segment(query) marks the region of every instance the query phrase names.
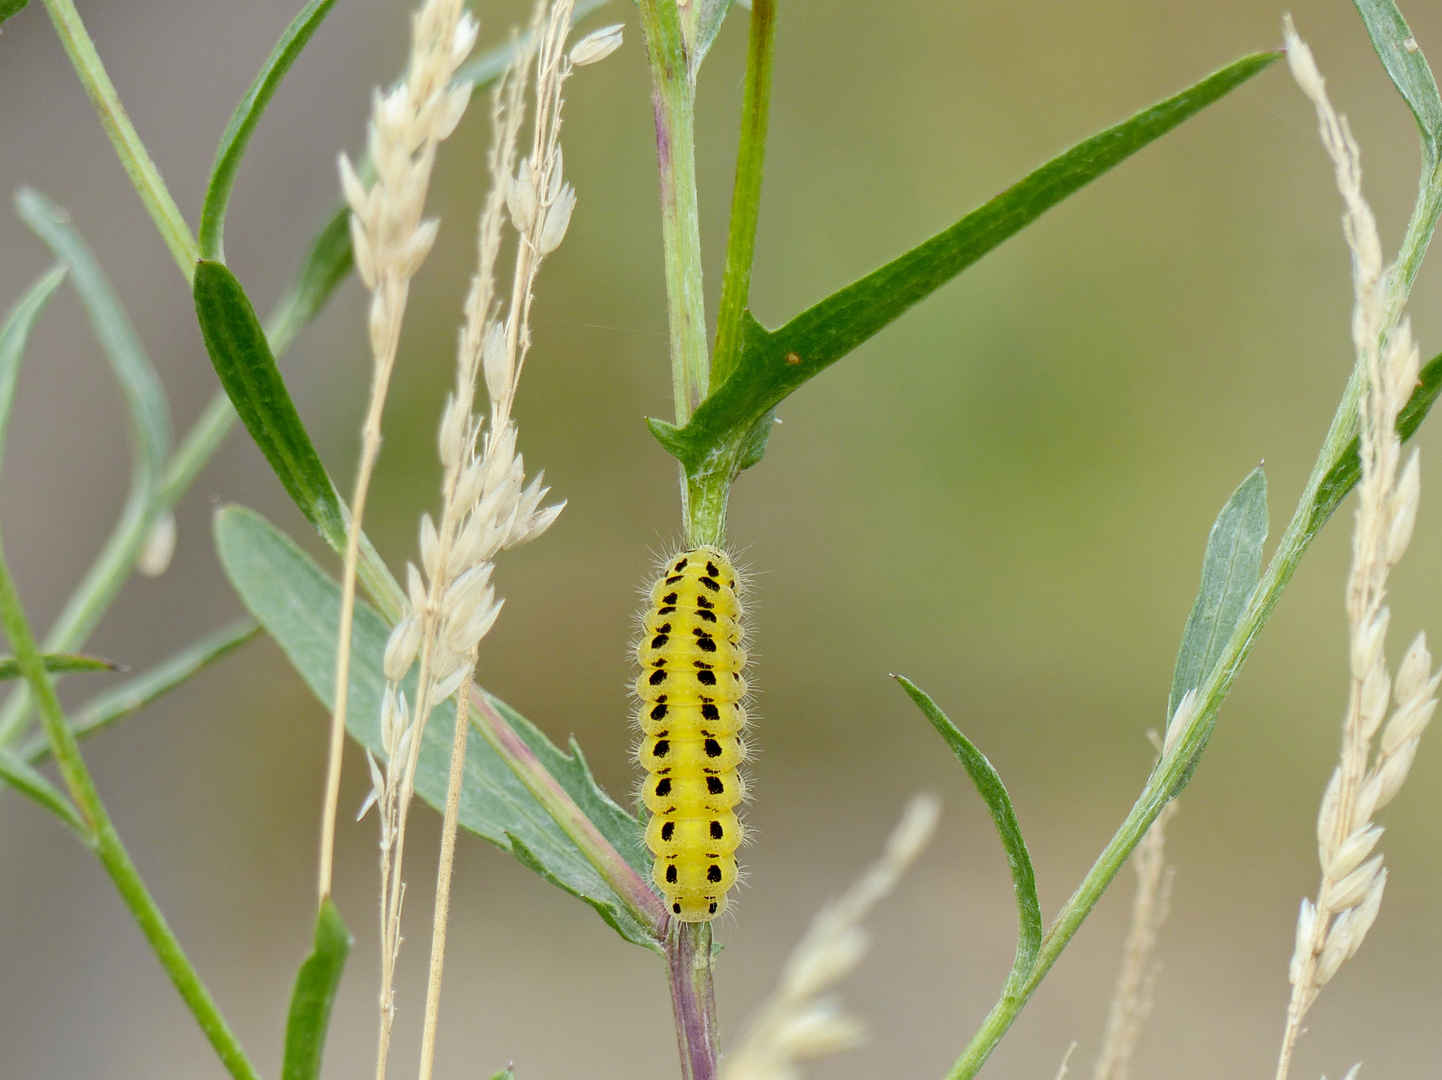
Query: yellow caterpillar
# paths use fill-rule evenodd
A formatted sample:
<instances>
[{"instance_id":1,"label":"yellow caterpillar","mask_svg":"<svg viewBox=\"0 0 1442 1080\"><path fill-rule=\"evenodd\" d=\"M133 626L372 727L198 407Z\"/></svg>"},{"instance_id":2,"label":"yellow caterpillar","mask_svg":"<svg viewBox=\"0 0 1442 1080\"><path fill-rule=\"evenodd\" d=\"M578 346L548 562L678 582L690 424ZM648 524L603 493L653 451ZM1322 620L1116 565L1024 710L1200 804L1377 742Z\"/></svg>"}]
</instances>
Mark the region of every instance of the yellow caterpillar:
<instances>
[{"instance_id":1,"label":"yellow caterpillar","mask_svg":"<svg viewBox=\"0 0 1442 1080\"><path fill-rule=\"evenodd\" d=\"M747 724L744 633L736 573L726 554L706 545L671 558L652 591L636 653L643 670L635 689L642 702L637 717L644 735L636 756L647 773L642 796L652 815L646 829L646 844L655 857L652 877L673 916L687 922L707 922L726 910L726 895L738 876L735 852L745 834L734 809L744 796L746 785L737 768L748 756L740 734Z\"/></svg>"}]
</instances>

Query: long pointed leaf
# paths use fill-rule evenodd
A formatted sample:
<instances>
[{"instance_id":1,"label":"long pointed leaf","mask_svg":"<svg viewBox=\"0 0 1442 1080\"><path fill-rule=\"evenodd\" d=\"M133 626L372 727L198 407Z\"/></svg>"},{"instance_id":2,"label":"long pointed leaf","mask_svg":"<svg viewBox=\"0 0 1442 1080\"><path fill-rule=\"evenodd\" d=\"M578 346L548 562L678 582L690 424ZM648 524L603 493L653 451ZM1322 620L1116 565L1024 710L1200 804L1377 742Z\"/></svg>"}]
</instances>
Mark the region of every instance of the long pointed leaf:
<instances>
[{"instance_id":1,"label":"long pointed leaf","mask_svg":"<svg viewBox=\"0 0 1442 1080\"><path fill-rule=\"evenodd\" d=\"M340 589L305 553L256 513L231 506L216 515L216 541L222 564L246 607L268 631L324 705L331 699ZM645 920L603 877L596 866L484 739L469 739L459 817L460 825L510 853L554 883L593 906L626 940L654 949L659 947ZM639 823L599 789L580 753L564 754L528 721L498 699L486 696L611 846L644 881L649 865ZM384 685L381 664L388 635L387 625L367 605L356 605L347 726L353 738L381 757L380 712ZM424 731L416 775L416 792L433 807L444 807L455 716L453 700L437 705ZM415 700L414 670L405 687L409 700Z\"/></svg>"},{"instance_id":2,"label":"long pointed leaf","mask_svg":"<svg viewBox=\"0 0 1442 1080\"><path fill-rule=\"evenodd\" d=\"M740 357L733 371L699 407L683 429L655 420L648 422L657 439L695 475L725 469L739 471L741 447L753 429L785 397L1061 201L1266 68L1280 54L1268 52L1242 58L1191 87L1076 145L931 239L816 304L776 330L768 331L748 315L744 320Z\"/></svg>"},{"instance_id":3,"label":"long pointed leaf","mask_svg":"<svg viewBox=\"0 0 1442 1080\"><path fill-rule=\"evenodd\" d=\"M43 654L42 659L45 669L52 673L64 673L106 671L114 670L116 665L109 661L93 657L74 654L52 654ZM18 662L14 657L0 657L0 681L16 679L22 676Z\"/></svg>"},{"instance_id":4,"label":"long pointed leaf","mask_svg":"<svg viewBox=\"0 0 1442 1080\"><path fill-rule=\"evenodd\" d=\"M84 740L138 711L183 684L200 671L254 638L260 629L251 619L240 619L194 643L160 664L116 688L95 697L71 713L71 730L77 739ZM44 760L50 753L49 741L39 736L22 746L17 755L32 765Z\"/></svg>"},{"instance_id":5,"label":"long pointed leaf","mask_svg":"<svg viewBox=\"0 0 1442 1080\"><path fill-rule=\"evenodd\" d=\"M27 6L29 0L0 0L0 24L2 24Z\"/></svg>"},{"instance_id":6,"label":"long pointed leaf","mask_svg":"<svg viewBox=\"0 0 1442 1080\"><path fill-rule=\"evenodd\" d=\"M202 210L198 239L202 258L223 261L223 233L228 202L248 141L280 83L336 0L311 0L289 25L231 118L218 149Z\"/></svg>"},{"instance_id":7,"label":"long pointed leaf","mask_svg":"<svg viewBox=\"0 0 1442 1080\"><path fill-rule=\"evenodd\" d=\"M1392 0L1353 0L1383 66L1416 120L1427 160L1423 172L1430 172L1442 150L1442 103L1435 80L1424 55L1400 11Z\"/></svg>"},{"instance_id":8,"label":"long pointed leaf","mask_svg":"<svg viewBox=\"0 0 1442 1080\"><path fill-rule=\"evenodd\" d=\"M1263 547L1268 531L1267 485L1263 469L1259 466L1240 484L1223 507L1210 530L1204 556L1200 586L1183 633L1175 665L1167 715L1170 720L1184 695L1206 683L1232 636L1260 579Z\"/></svg>"},{"instance_id":9,"label":"long pointed leaf","mask_svg":"<svg viewBox=\"0 0 1442 1080\"><path fill-rule=\"evenodd\" d=\"M319 1080L326 1035L335 998L352 942L352 937L331 900L327 898L322 903L318 912L312 952L299 968L291 999L285 1037L285 1048L281 1076L282 1080Z\"/></svg>"},{"instance_id":10,"label":"long pointed leaf","mask_svg":"<svg viewBox=\"0 0 1442 1080\"><path fill-rule=\"evenodd\" d=\"M35 769L8 750L0 749L0 781L25 795L52 813L84 839L88 834L88 830L77 809L67 796Z\"/></svg>"},{"instance_id":11,"label":"long pointed leaf","mask_svg":"<svg viewBox=\"0 0 1442 1080\"><path fill-rule=\"evenodd\" d=\"M0 333L0 462L3 457L9 418L11 414L20 369L30 335L39 316L66 275L65 266L57 266L38 279L21 298L10 312Z\"/></svg>"},{"instance_id":12,"label":"long pointed leaf","mask_svg":"<svg viewBox=\"0 0 1442 1080\"><path fill-rule=\"evenodd\" d=\"M197 266L194 281L195 306L206 348L222 384L242 421L294 502L330 546L337 552L345 551L347 539L347 513L319 457L288 392L261 325L240 283L224 264L202 260ZM393 606L399 604L401 591L367 541L358 575L372 596Z\"/></svg>"},{"instance_id":13,"label":"long pointed leaf","mask_svg":"<svg viewBox=\"0 0 1442 1080\"><path fill-rule=\"evenodd\" d=\"M1033 866L1010 799L1003 783L992 764L960 731L928 695L903 676L893 676L941 736L962 764L989 810L1006 853L1012 875L1019 920L1018 943L1012 971L1007 981L1008 989L1021 984L1033 968L1041 944L1043 931Z\"/></svg>"}]
</instances>

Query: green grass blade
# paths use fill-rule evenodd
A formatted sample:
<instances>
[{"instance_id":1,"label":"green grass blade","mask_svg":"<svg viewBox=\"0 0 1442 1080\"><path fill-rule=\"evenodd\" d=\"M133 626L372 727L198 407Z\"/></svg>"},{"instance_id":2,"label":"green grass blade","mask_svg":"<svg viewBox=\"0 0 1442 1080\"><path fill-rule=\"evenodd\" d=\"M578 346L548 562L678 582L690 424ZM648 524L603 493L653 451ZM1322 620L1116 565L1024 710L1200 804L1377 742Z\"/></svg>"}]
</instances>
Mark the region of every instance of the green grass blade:
<instances>
[{"instance_id":1,"label":"green grass blade","mask_svg":"<svg viewBox=\"0 0 1442 1080\"><path fill-rule=\"evenodd\" d=\"M16 194L16 206L22 219L69 269L71 280L84 305L97 338L118 381L129 408L135 452L140 465L157 477L171 440L170 410L164 389L117 295L67 211L33 188L23 188Z\"/></svg>"},{"instance_id":2,"label":"green grass blade","mask_svg":"<svg viewBox=\"0 0 1442 1080\"><path fill-rule=\"evenodd\" d=\"M1261 576L1263 547L1269 526L1266 479L1260 465L1239 485L1220 512L1209 533L1198 592L1183 633L1175 665L1167 715L1172 718L1184 694L1205 684L1241 619Z\"/></svg>"},{"instance_id":3,"label":"green grass blade","mask_svg":"<svg viewBox=\"0 0 1442 1080\"><path fill-rule=\"evenodd\" d=\"M461 826L509 852L554 883L595 907L626 940L658 949L648 914L621 893L597 866L624 862L628 878L644 883L650 870L639 823L599 789L580 753L565 754L524 718L496 698L485 696L609 846L605 851L584 850L485 738L469 739L459 818ZM339 586L290 540L253 512L230 506L216 515L216 542L222 565L246 607L279 645L323 705L331 704L339 607ZM389 632L386 622L365 604L357 604L354 622L347 727L353 738L383 759L379 717L384 685L381 662ZM437 704L423 734L416 776L416 793L433 807L444 807L455 718L454 701ZM416 700L414 670L404 687L410 700Z\"/></svg>"},{"instance_id":4,"label":"green grass blade","mask_svg":"<svg viewBox=\"0 0 1442 1080\"><path fill-rule=\"evenodd\" d=\"M291 999L286 1030L281 1080L319 1080L326 1035L333 1005L353 939L330 899L322 901L317 917L312 954L302 963L297 975Z\"/></svg>"},{"instance_id":5,"label":"green grass blade","mask_svg":"<svg viewBox=\"0 0 1442 1080\"><path fill-rule=\"evenodd\" d=\"M259 321L240 283L223 264L202 260L197 266L194 282L195 305L203 339L222 384L238 414L294 502L333 550L343 553L347 541L348 513L316 452L290 396ZM363 538L359 578L370 594L390 613L398 611L403 599L401 590L367 539Z\"/></svg>"},{"instance_id":6,"label":"green grass blade","mask_svg":"<svg viewBox=\"0 0 1442 1080\"><path fill-rule=\"evenodd\" d=\"M31 286L10 312L0 333L0 461L3 461L5 438L12 409L20 370L31 333L41 313L66 275L64 265L51 269Z\"/></svg>"},{"instance_id":7,"label":"green grass blade","mask_svg":"<svg viewBox=\"0 0 1442 1080\"><path fill-rule=\"evenodd\" d=\"M1426 157L1423 171L1430 172L1437 162L1442 144L1442 103L1435 80L1424 55L1400 11L1392 0L1353 0L1382 64L1416 120Z\"/></svg>"},{"instance_id":8,"label":"green grass blade","mask_svg":"<svg viewBox=\"0 0 1442 1080\"><path fill-rule=\"evenodd\" d=\"M1012 971L1007 980L1007 994L1025 982L1034 965L1042 940L1043 930L1033 865L1009 796L999 775L986 757L958 729L928 695L903 676L893 676L941 736L963 765L977 791L987 806L1006 853L1012 875L1019 920L1018 943Z\"/></svg>"},{"instance_id":9,"label":"green grass blade","mask_svg":"<svg viewBox=\"0 0 1442 1080\"><path fill-rule=\"evenodd\" d=\"M34 189L22 188L15 197L19 215L66 265L127 405L134 462L129 493L112 533L48 633L42 645L47 653L80 649L128 579L162 507L163 466L171 438L169 406L162 385L119 300L96 259L65 210ZM0 711L0 746L11 743L27 720L30 698L29 690L21 686Z\"/></svg>"},{"instance_id":10,"label":"green grass blade","mask_svg":"<svg viewBox=\"0 0 1442 1080\"><path fill-rule=\"evenodd\" d=\"M135 713L186 682L197 673L254 638L260 629L251 619L240 619L196 642L167 660L118 687L92 699L71 714L71 729L77 740L84 740ZM17 756L34 765L49 755L49 742L42 735L23 745Z\"/></svg>"},{"instance_id":11,"label":"green grass blade","mask_svg":"<svg viewBox=\"0 0 1442 1080\"><path fill-rule=\"evenodd\" d=\"M1360 478L1359 439L1355 435L1338 460L1327 472L1319 485L1312 505L1308 527L1312 534L1319 531ZM1397 419L1397 430L1405 442L1411 438L1442 392L1442 353L1426 364L1419 374L1418 385Z\"/></svg>"},{"instance_id":12,"label":"green grass blade","mask_svg":"<svg viewBox=\"0 0 1442 1080\"><path fill-rule=\"evenodd\" d=\"M202 259L224 261L223 233L229 198L250 137L279 85L336 0L311 0L289 25L246 94L237 107L223 136L216 155L201 214L198 240Z\"/></svg>"},{"instance_id":13,"label":"green grass blade","mask_svg":"<svg viewBox=\"0 0 1442 1080\"><path fill-rule=\"evenodd\" d=\"M49 673L66 673L108 671L115 670L117 665L110 661L94 657L74 654L52 653L41 656L44 666ZM0 657L0 681L12 680L22 676L18 661L13 657Z\"/></svg>"},{"instance_id":14,"label":"green grass blade","mask_svg":"<svg viewBox=\"0 0 1442 1080\"><path fill-rule=\"evenodd\" d=\"M508 1067L494 1074L491 1080L514 1080L514 1066L508 1066Z\"/></svg>"},{"instance_id":15,"label":"green grass blade","mask_svg":"<svg viewBox=\"0 0 1442 1080\"><path fill-rule=\"evenodd\" d=\"M52 813L84 840L88 838L89 832L76 807L59 789L31 766L8 750L0 749L0 781L25 795Z\"/></svg>"},{"instance_id":16,"label":"green grass blade","mask_svg":"<svg viewBox=\"0 0 1442 1080\"><path fill-rule=\"evenodd\" d=\"M784 398L1060 202L1266 68L1281 54L1268 52L1242 58L1187 89L1082 142L1041 167L943 232L806 310L775 331L767 331L748 315L744 320L740 352L731 374L699 407L683 429L654 420L649 424L661 443L694 474L738 467L740 447L747 433Z\"/></svg>"}]
</instances>

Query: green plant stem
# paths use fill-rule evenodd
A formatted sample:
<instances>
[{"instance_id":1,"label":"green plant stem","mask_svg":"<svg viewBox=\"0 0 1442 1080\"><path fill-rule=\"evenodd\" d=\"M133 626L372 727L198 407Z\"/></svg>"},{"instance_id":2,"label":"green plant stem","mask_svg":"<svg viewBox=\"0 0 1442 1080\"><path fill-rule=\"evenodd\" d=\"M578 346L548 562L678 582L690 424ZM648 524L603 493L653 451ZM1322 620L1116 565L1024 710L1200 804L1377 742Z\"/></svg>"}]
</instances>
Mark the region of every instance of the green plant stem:
<instances>
[{"instance_id":1,"label":"green plant stem","mask_svg":"<svg viewBox=\"0 0 1442 1080\"><path fill-rule=\"evenodd\" d=\"M72 0L43 0L62 43L126 171L187 281L192 278L199 253L198 245L127 114Z\"/></svg>"},{"instance_id":2,"label":"green plant stem","mask_svg":"<svg viewBox=\"0 0 1442 1080\"><path fill-rule=\"evenodd\" d=\"M753 0L735 182L711 376L712 383L719 385L733 371L742 341L742 318L747 307L757 231L769 117L775 38L776 0Z\"/></svg>"},{"instance_id":3,"label":"green plant stem","mask_svg":"<svg viewBox=\"0 0 1442 1080\"><path fill-rule=\"evenodd\" d=\"M678 424L684 424L704 396L709 380L694 148L694 87L689 74L676 0L639 0L638 7L646 42L651 75L657 145L673 386Z\"/></svg>"},{"instance_id":4,"label":"green plant stem","mask_svg":"<svg viewBox=\"0 0 1442 1080\"><path fill-rule=\"evenodd\" d=\"M212 399L167 462L152 516L134 499L128 501L109 541L64 609L64 613L46 638L46 649L53 652L80 648L91 630L111 604L131 572L149 531L149 522L173 509L214 455L238 418L233 406L222 389ZM11 745L22 734L30 714L31 695L17 691L0 710L0 747ZM291 344L303 323L284 316L290 309L289 297L282 301L267 337L277 356Z\"/></svg>"},{"instance_id":5,"label":"green plant stem","mask_svg":"<svg viewBox=\"0 0 1442 1080\"><path fill-rule=\"evenodd\" d=\"M57 766L88 830L87 842L105 869L160 962L227 1070L237 1080L259 1080L258 1075L161 913L113 826L80 753L78 743L65 717L22 607L0 546L0 621L40 709L41 721L50 740Z\"/></svg>"}]
</instances>

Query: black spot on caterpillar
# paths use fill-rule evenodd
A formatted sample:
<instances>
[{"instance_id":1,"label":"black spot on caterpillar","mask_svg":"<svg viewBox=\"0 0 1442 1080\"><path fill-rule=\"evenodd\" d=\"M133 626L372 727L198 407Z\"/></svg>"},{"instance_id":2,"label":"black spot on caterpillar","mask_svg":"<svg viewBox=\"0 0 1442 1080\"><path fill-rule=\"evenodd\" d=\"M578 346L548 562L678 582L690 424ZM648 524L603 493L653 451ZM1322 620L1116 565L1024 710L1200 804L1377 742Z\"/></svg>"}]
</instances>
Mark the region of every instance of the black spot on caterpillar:
<instances>
[{"instance_id":1,"label":"black spot on caterpillar","mask_svg":"<svg viewBox=\"0 0 1442 1080\"><path fill-rule=\"evenodd\" d=\"M740 735L747 724L743 608L735 589L736 574L729 558L717 548L705 547L686 552L666 563L667 572L652 587L637 656L644 671L635 688L642 702L636 716L645 736L636 755L650 776L642 791L652 815L646 830L646 842L655 859L652 878L674 916L689 922L705 922L723 912L737 873L735 853L745 834L734 809L744 796L745 784L737 769L748 756ZM669 680L670 669L693 669L696 679Z\"/></svg>"}]
</instances>

